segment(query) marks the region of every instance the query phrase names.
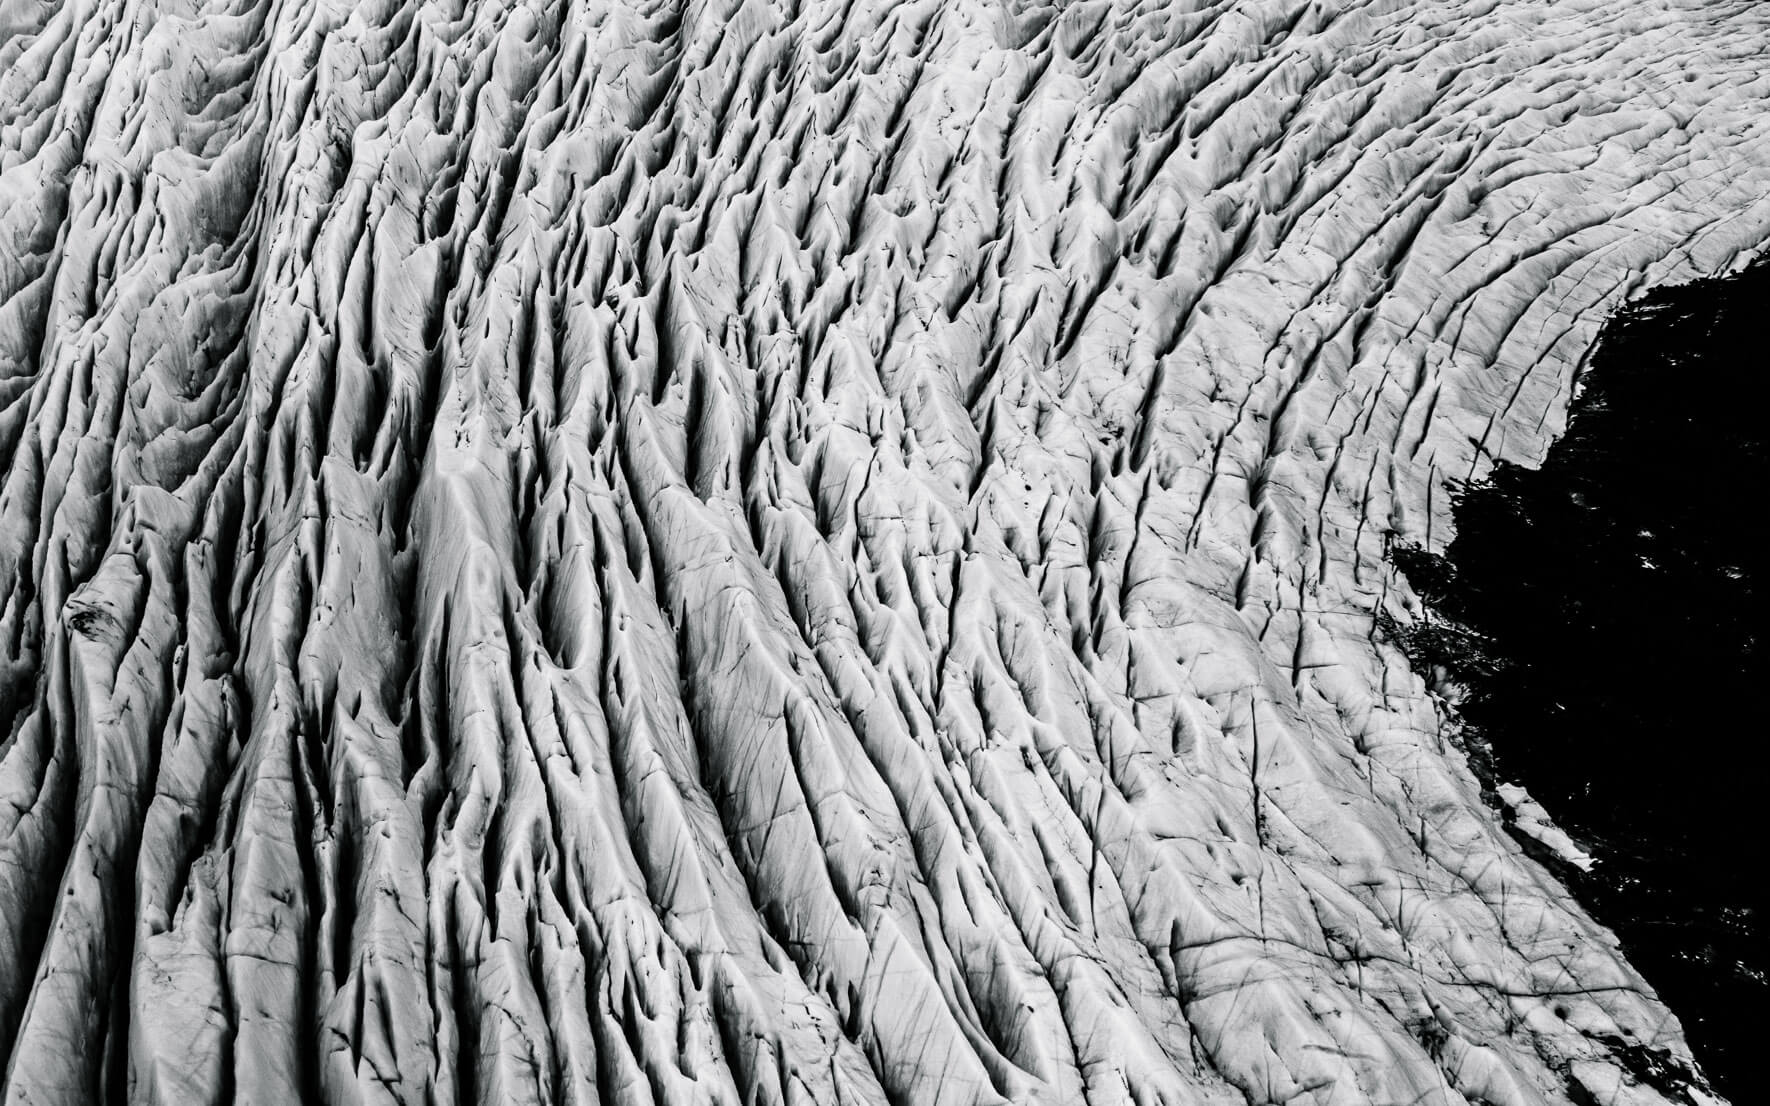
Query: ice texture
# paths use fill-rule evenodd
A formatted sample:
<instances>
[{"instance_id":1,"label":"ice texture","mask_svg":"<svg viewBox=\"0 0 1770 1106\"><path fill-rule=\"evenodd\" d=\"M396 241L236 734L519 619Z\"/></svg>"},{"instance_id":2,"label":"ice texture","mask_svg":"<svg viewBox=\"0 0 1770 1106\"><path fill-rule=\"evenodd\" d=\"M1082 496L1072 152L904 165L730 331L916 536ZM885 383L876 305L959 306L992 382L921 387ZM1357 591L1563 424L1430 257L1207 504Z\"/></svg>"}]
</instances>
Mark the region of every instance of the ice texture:
<instances>
[{"instance_id":1,"label":"ice texture","mask_svg":"<svg viewBox=\"0 0 1770 1106\"><path fill-rule=\"evenodd\" d=\"M1641 288L1742 265L1770 238L1770 9L1744 0L634 0L0 0L0 1102L7 1104L1200 1104L1537 1104L1705 1101L1676 1020L1563 888L1509 836L1448 731L1445 706L1378 623L1417 608L1385 547L1450 538L1447 482L1544 454L1605 312Z\"/></svg>"}]
</instances>

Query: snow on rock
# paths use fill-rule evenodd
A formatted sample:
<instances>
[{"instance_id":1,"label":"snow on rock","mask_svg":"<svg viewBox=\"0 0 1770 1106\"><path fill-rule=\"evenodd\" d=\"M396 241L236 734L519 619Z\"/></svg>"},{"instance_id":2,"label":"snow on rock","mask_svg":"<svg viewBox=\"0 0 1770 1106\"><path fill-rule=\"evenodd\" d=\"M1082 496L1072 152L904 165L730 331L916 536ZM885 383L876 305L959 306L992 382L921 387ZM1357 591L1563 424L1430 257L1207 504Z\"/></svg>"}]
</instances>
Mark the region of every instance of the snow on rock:
<instances>
[{"instance_id":1,"label":"snow on rock","mask_svg":"<svg viewBox=\"0 0 1770 1106\"><path fill-rule=\"evenodd\" d=\"M1597 926L1502 830L1408 661L1372 624L1413 602L1384 543L1448 539L1447 480L1544 453L1605 311L1642 287L1740 265L1770 236L1770 7L1742 0L1072 0L369 0L0 0L0 1049L5 1103L1437 1103L1665 1102L1697 1093L1636 1077L1631 1049L1689 1070L1679 1026Z\"/></svg>"}]
</instances>

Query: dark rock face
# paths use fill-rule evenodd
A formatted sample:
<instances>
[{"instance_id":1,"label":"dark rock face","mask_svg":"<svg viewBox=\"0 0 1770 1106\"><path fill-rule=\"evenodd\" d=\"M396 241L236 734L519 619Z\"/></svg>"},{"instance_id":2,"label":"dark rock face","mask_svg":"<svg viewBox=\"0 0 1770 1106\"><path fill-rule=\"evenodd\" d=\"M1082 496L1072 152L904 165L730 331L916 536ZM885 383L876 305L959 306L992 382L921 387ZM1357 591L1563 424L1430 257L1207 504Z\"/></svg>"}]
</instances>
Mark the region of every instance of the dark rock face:
<instances>
[{"instance_id":1,"label":"dark rock face","mask_svg":"<svg viewBox=\"0 0 1770 1106\"><path fill-rule=\"evenodd\" d=\"M1711 1076L1746 1102L1757 1083L1756 1026L1740 1013L1770 1004L1770 943L1763 881L1741 876L1759 866L1756 760L1764 726L1761 699L1770 674L1763 643L1766 559L1758 527L1740 523L1739 510L1770 487L1770 438L1760 413L1770 401L1770 362L1760 336L1770 297L1770 268L1759 266L1737 277L1656 291L1608 323L1566 436L1555 444L1540 472L1504 465L1460 494L1449 560L1400 558L1411 582L1451 632L1477 636L1478 649L1450 649L1468 695L1461 714L1494 750L1500 777L1522 780L1597 857L1597 867L1569 875L1577 892L1622 938L1631 958L1679 1011Z\"/></svg>"},{"instance_id":2,"label":"dark rock face","mask_svg":"<svg viewBox=\"0 0 1770 1106\"><path fill-rule=\"evenodd\" d=\"M1502 830L1427 684L1388 634L1420 609L1385 549L1450 538L1448 480L1543 456L1604 312L1643 286L1731 268L1770 237L1770 9L1754 3L913 3L3 0L0 21L0 1090L5 1103L1529 1103L1700 1100L1679 1023L1560 884Z\"/></svg>"}]
</instances>

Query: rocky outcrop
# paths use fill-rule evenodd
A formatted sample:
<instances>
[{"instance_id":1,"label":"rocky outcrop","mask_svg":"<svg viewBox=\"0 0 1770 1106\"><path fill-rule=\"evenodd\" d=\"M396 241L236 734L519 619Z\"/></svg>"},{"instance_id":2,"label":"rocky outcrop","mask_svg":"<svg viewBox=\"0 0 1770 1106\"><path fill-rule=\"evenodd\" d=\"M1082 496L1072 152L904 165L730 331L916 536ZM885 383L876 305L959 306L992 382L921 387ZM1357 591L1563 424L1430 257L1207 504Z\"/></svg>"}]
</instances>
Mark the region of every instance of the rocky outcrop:
<instances>
[{"instance_id":1,"label":"rocky outcrop","mask_svg":"<svg viewBox=\"0 0 1770 1106\"><path fill-rule=\"evenodd\" d=\"M5 0L0 21L0 1037L6 1103L1487 1103L1699 1101L1677 1023L1578 905L1502 831L1420 676L1376 625L1414 602L1384 546L1448 539L1445 481L1545 450L1604 312L1638 288L1739 264L1770 235L1770 8L1741 0L1230 2L391 0Z\"/></svg>"}]
</instances>

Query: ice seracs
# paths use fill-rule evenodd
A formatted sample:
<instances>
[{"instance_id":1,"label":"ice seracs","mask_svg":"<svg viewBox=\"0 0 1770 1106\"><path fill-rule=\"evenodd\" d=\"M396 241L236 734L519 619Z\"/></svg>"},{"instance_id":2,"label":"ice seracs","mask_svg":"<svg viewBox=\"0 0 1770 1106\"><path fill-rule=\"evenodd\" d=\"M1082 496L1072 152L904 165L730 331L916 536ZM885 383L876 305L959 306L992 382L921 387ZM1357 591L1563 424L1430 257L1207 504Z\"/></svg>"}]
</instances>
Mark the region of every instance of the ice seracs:
<instances>
[{"instance_id":1,"label":"ice seracs","mask_svg":"<svg viewBox=\"0 0 1770 1106\"><path fill-rule=\"evenodd\" d=\"M1547 811L1531 797L1526 789L1517 784L1501 783L1494 788L1513 817L1515 829L1544 847L1557 859L1585 871L1591 871L1596 860L1554 824Z\"/></svg>"}]
</instances>

